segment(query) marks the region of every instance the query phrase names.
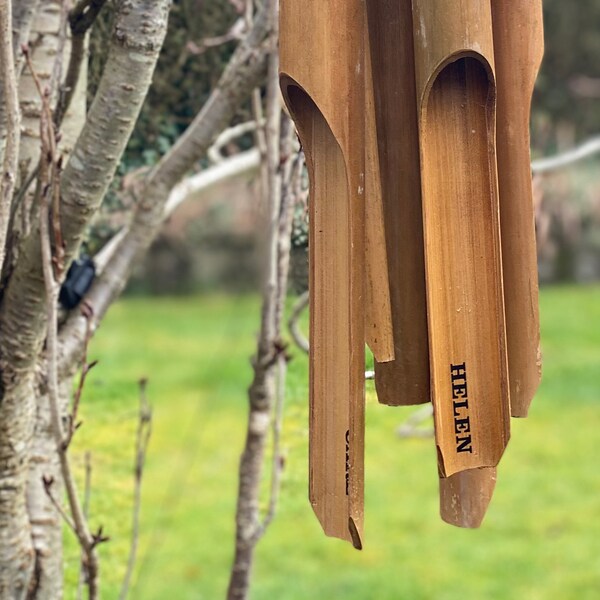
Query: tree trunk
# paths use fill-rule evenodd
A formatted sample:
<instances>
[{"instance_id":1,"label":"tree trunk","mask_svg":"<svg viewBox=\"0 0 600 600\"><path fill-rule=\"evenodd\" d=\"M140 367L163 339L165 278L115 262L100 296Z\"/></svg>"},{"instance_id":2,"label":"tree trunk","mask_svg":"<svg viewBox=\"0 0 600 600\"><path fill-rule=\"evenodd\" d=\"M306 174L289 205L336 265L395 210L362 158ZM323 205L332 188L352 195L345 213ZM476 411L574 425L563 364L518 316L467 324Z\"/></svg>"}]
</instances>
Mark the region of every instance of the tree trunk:
<instances>
[{"instance_id":1,"label":"tree trunk","mask_svg":"<svg viewBox=\"0 0 600 600\"><path fill-rule=\"evenodd\" d=\"M45 491L42 482L42 476L51 477L55 482L53 489L58 499L63 497L63 488L58 458L50 418L49 398L38 386L35 401L36 411L34 437L32 442L27 493L27 506L36 561L33 582L35 590L31 595L38 600L51 600L62 597L63 581L62 542L63 522ZM34 45L43 28L45 41L41 52L37 47L34 55L34 68L50 73L55 56L51 49L58 47L59 15L52 3L47 0L42 5L34 23L30 44ZM87 61L82 64L78 85L61 127L62 134L60 148L63 155L69 156L85 121L86 103ZM37 108L30 116L30 126L34 127L35 118L39 119L39 103L30 73L24 73L21 79L22 103L33 103ZM71 364L60 382L61 408L66 414L75 364ZM22 148L21 159L32 165L38 164L39 152L39 130L37 136L30 139L30 143ZM68 62L70 44L67 39L63 61Z\"/></svg>"},{"instance_id":2,"label":"tree trunk","mask_svg":"<svg viewBox=\"0 0 600 600\"><path fill-rule=\"evenodd\" d=\"M45 393L39 393L36 399L36 420L29 466L29 478L27 490L27 507L35 556L35 566L31 589L31 598L38 600L54 600L63 596L63 582L62 519L48 497L43 484L43 477L53 479L53 492L56 498L63 498L63 486L59 462L49 409L49 398ZM66 416L71 388L71 378L67 377L60 383L61 412Z\"/></svg>"},{"instance_id":3,"label":"tree trunk","mask_svg":"<svg viewBox=\"0 0 600 600\"><path fill-rule=\"evenodd\" d=\"M34 410L32 377L18 369L2 365L3 383L2 413L4 418L0 422L0 464L2 468L0 480L0 599L24 599L31 577L33 565L33 554L28 517L25 504L25 494L27 479L28 448L31 439Z\"/></svg>"},{"instance_id":4,"label":"tree trunk","mask_svg":"<svg viewBox=\"0 0 600 600\"><path fill-rule=\"evenodd\" d=\"M61 4L60 0L40 0L38 8L33 21L28 39L32 64L43 85L48 85L51 76L59 43L59 36ZM29 69L25 68L21 74L19 82L19 95L22 117L22 133L19 159L21 174L32 170L37 164L41 150L40 131L40 118L42 102Z\"/></svg>"},{"instance_id":5,"label":"tree trunk","mask_svg":"<svg viewBox=\"0 0 600 600\"><path fill-rule=\"evenodd\" d=\"M33 566L33 549L26 507L26 492L29 452L35 421L34 372L43 343L46 327L46 297L41 258L39 232L33 226L31 235L24 239L10 275L4 287L0 307L0 599L22 598L26 592ZM114 174L146 94L164 37L170 0L128 0L118 4L113 34L109 41L109 57L96 99L89 111L85 125L62 177L61 216L67 266L78 250L87 226L100 204ZM54 0L44 0L41 11L55 5Z\"/></svg>"},{"instance_id":6,"label":"tree trunk","mask_svg":"<svg viewBox=\"0 0 600 600\"><path fill-rule=\"evenodd\" d=\"M228 600L246 600L249 589L256 541L255 536L259 522L259 500L262 477L265 447L268 437L276 368L274 363L268 367L255 366L255 376L248 393L250 415L249 413L246 442L240 461L238 498L236 517L237 526L235 552L227 596ZM265 359L265 356L258 356L258 360Z\"/></svg>"}]
</instances>

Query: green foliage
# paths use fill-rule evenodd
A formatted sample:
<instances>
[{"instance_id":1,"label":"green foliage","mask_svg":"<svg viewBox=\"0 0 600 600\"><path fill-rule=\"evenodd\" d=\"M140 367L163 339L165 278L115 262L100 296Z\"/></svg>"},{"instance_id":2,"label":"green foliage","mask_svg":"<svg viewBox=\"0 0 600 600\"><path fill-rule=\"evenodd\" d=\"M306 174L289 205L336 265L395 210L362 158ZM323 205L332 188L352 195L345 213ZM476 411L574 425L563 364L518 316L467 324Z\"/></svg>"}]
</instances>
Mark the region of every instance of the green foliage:
<instances>
[{"instance_id":1,"label":"green foliage","mask_svg":"<svg viewBox=\"0 0 600 600\"><path fill-rule=\"evenodd\" d=\"M307 359L295 349L289 375L283 442L287 455L279 513L258 549L252 598L258 600L344 599L349 600L478 600L483 599L594 600L600 588L600 522L597 517L600 488L596 456L600 416L598 393L600 386L600 287L543 289L541 301L544 381L527 420L513 421L513 436L499 472L498 488L486 522L480 531L456 530L440 522L437 512L437 478L432 440L399 440L393 431L413 409L393 409L377 405L368 382L366 478L366 549L359 554L344 543L323 537L307 499ZM259 302L253 297L198 296L185 299L123 300L114 307L92 345L89 358L101 360L90 376L83 404L84 426L77 432L74 456L81 476L84 449L93 452L92 525L102 524L113 539L101 547L103 598L115 598L127 556L132 482L133 447L137 408L136 379L150 376L149 393L155 418L144 488L140 558L132 596L133 600L223 598L232 554L237 468L245 430L250 363L259 315ZM67 571L71 591L76 578L77 550L67 531Z\"/></svg>"},{"instance_id":2,"label":"green foliage","mask_svg":"<svg viewBox=\"0 0 600 600\"><path fill-rule=\"evenodd\" d=\"M190 43L200 46L203 39L224 34L228 31L238 16L230 3L222 0L175 0L171 10L168 30L163 50L159 59L150 91L123 160L126 170L153 164L166 152L191 122L206 100L228 61L235 47L236 42L229 42L196 55L190 48ZM110 3L94 28L91 41L89 95L93 97L106 57L106 40L111 30L111 22L114 9Z\"/></svg>"},{"instance_id":3,"label":"green foliage","mask_svg":"<svg viewBox=\"0 0 600 600\"><path fill-rule=\"evenodd\" d=\"M539 148L553 144L556 125L568 123L573 126L576 139L600 132L600 107L599 98L584 98L577 94L572 85L576 76L583 76L600 80L600 37L597 32L600 22L600 0L580 0L566 4L563 0L544 0L545 54L540 75L537 83L533 106L536 123L534 145Z\"/></svg>"}]
</instances>

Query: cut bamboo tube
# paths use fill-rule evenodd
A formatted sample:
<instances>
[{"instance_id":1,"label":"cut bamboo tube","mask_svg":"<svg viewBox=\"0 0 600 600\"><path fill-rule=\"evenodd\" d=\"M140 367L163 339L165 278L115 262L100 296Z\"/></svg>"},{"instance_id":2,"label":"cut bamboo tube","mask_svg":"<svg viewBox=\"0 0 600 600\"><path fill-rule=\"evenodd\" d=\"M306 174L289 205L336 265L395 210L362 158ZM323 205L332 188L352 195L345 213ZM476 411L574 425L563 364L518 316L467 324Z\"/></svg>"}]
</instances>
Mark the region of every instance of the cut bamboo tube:
<instances>
[{"instance_id":1,"label":"cut bamboo tube","mask_svg":"<svg viewBox=\"0 0 600 600\"><path fill-rule=\"evenodd\" d=\"M497 148L505 301L511 405L512 416L525 418L541 378L541 369L537 259L535 232L535 213L532 190L529 122L530 108L534 85L543 55L542 0L494 0L492 4L493 31L498 94L497 115Z\"/></svg>"},{"instance_id":2,"label":"cut bamboo tube","mask_svg":"<svg viewBox=\"0 0 600 600\"><path fill-rule=\"evenodd\" d=\"M474 469L461 472L446 478L440 478L440 513L443 520L452 525L465 528L476 528L480 527L489 506L496 484L496 467Z\"/></svg>"},{"instance_id":3,"label":"cut bamboo tube","mask_svg":"<svg viewBox=\"0 0 600 600\"><path fill-rule=\"evenodd\" d=\"M509 439L509 399L504 312L495 144L495 92L491 13L490 3L477 0L413 0L413 16L421 159L421 168L432 395L440 474L447 477L465 470L497 466Z\"/></svg>"},{"instance_id":4,"label":"cut bamboo tube","mask_svg":"<svg viewBox=\"0 0 600 600\"><path fill-rule=\"evenodd\" d=\"M377 362L385 363L393 360L395 356L388 274L388 265L384 224L383 203L374 99L374 84L372 76L371 59L369 48L369 37L365 27L365 53L364 57L365 73L365 204L365 217L366 229L365 233L366 267L366 296L365 321L366 340Z\"/></svg>"},{"instance_id":5,"label":"cut bamboo tube","mask_svg":"<svg viewBox=\"0 0 600 600\"><path fill-rule=\"evenodd\" d=\"M357 548L362 547L364 467L364 364L365 332L363 308L365 286L364 131L363 5L360 0L282 0L280 11L280 55L282 91L305 150L311 183L310 198L309 258L310 282L310 354L309 495L312 506L326 534L348 540Z\"/></svg>"},{"instance_id":6,"label":"cut bamboo tube","mask_svg":"<svg viewBox=\"0 0 600 600\"><path fill-rule=\"evenodd\" d=\"M395 355L395 361L383 364L377 360L375 367L375 383L379 402L389 405L410 405L428 402L430 398L429 383L429 368L420 174L411 0L367 0L368 26L375 93L375 107L386 241Z\"/></svg>"}]
</instances>

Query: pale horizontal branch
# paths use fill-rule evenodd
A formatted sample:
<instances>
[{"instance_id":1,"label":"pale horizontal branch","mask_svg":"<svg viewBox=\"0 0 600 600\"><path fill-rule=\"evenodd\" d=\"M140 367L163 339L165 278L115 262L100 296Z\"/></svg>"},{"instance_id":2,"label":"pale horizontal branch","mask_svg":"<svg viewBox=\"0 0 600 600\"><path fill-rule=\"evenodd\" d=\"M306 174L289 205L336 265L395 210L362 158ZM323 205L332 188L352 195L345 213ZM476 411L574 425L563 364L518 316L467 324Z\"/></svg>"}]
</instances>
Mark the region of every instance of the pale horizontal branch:
<instances>
[{"instance_id":1,"label":"pale horizontal branch","mask_svg":"<svg viewBox=\"0 0 600 600\"><path fill-rule=\"evenodd\" d=\"M541 174L557 170L571 165L594 155L600 153L600 136L595 136L573 149L555 156L532 161L532 172L535 174Z\"/></svg>"}]
</instances>

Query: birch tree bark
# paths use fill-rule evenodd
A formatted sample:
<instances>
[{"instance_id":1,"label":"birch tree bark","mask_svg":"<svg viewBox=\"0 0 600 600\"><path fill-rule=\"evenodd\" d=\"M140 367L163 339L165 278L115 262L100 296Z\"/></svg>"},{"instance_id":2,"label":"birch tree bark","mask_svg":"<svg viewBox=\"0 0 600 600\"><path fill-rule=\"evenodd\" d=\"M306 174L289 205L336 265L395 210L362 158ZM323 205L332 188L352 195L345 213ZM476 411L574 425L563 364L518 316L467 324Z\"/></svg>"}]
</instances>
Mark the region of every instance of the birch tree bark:
<instances>
[{"instance_id":1,"label":"birch tree bark","mask_svg":"<svg viewBox=\"0 0 600 600\"><path fill-rule=\"evenodd\" d=\"M63 488L58 457L49 412L49 401L43 380L36 386L35 409L35 424L30 457L26 500L35 560L33 587L36 600L50 600L63 597L63 583L62 520L44 489L42 477L51 478L54 482L54 494L61 499ZM41 6L35 20L29 46L35 48L32 59L36 72L51 73L59 44L60 13L54 9L53 3L46 0ZM85 122L86 104L87 61L83 60L78 82L71 102L62 122L60 148L62 156L69 157ZM27 171L39 161L39 119L41 103L30 73L26 72L21 75L20 100L29 107L29 142L21 147L21 161ZM69 402L73 369L60 380L61 412L66 415ZM71 39L67 39L64 50L63 65L68 61ZM41 48L34 43L42 33L45 42ZM40 364L37 369L38 379L46 377Z\"/></svg>"},{"instance_id":2,"label":"birch tree bark","mask_svg":"<svg viewBox=\"0 0 600 600\"><path fill-rule=\"evenodd\" d=\"M36 398L35 426L29 464L29 477L27 489L27 508L35 557L35 565L31 587L31 596L37 600L52 600L63 597L63 550L62 545L63 523L61 517L48 497L43 486L43 477L51 477L54 481L53 490L57 498L61 498L63 486L60 475L60 466L54 438L50 414L48 409L49 399L46 393L39 391ZM60 382L61 412L66 416L71 388L71 378L65 378Z\"/></svg>"},{"instance_id":3,"label":"birch tree bark","mask_svg":"<svg viewBox=\"0 0 600 600\"><path fill-rule=\"evenodd\" d=\"M32 544L25 500L30 445L34 426L34 369L42 347L45 325L46 298L43 279L39 232L34 228L33 234L26 239L4 291L0 308L0 598L22 598L27 588L33 562ZM118 5L106 68L83 129L63 174L62 185L61 222L67 265L77 253L87 225L99 206L117 167L148 89L165 33L170 0L122 0Z\"/></svg>"}]
</instances>

